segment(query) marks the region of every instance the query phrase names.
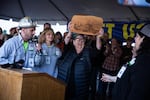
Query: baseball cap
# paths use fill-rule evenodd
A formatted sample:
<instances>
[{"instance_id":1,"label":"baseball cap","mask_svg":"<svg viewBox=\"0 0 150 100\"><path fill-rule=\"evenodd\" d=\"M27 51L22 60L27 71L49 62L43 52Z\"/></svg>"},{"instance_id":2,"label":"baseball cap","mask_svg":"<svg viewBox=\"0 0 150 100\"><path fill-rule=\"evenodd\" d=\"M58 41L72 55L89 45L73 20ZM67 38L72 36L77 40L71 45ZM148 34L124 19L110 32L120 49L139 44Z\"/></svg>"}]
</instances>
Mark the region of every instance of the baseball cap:
<instances>
[{"instance_id":1,"label":"baseball cap","mask_svg":"<svg viewBox=\"0 0 150 100\"><path fill-rule=\"evenodd\" d=\"M149 37L150 37L150 24L147 24L145 25L141 28L139 32L140 32Z\"/></svg>"}]
</instances>

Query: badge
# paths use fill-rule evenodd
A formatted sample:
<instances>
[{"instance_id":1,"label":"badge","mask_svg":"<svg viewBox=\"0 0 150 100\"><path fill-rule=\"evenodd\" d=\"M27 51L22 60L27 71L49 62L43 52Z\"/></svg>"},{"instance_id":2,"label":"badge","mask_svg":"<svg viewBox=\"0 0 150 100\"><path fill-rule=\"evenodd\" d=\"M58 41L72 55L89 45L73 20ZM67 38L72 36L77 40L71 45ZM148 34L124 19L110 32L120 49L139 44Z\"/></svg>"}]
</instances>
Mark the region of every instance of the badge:
<instances>
[{"instance_id":1,"label":"badge","mask_svg":"<svg viewBox=\"0 0 150 100\"><path fill-rule=\"evenodd\" d=\"M117 75L118 78L122 78L121 77L125 71L126 69L126 67L124 66L122 66Z\"/></svg>"},{"instance_id":2,"label":"badge","mask_svg":"<svg viewBox=\"0 0 150 100\"><path fill-rule=\"evenodd\" d=\"M33 58L29 58L29 65L30 67L34 67L34 59Z\"/></svg>"},{"instance_id":3,"label":"badge","mask_svg":"<svg viewBox=\"0 0 150 100\"><path fill-rule=\"evenodd\" d=\"M50 57L48 57L50 56L46 57L46 64L50 64Z\"/></svg>"},{"instance_id":4,"label":"badge","mask_svg":"<svg viewBox=\"0 0 150 100\"><path fill-rule=\"evenodd\" d=\"M43 55L48 55L46 51L47 50L42 50Z\"/></svg>"},{"instance_id":5,"label":"badge","mask_svg":"<svg viewBox=\"0 0 150 100\"><path fill-rule=\"evenodd\" d=\"M29 48L27 49L31 50L34 50L34 44L29 44Z\"/></svg>"},{"instance_id":6,"label":"badge","mask_svg":"<svg viewBox=\"0 0 150 100\"><path fill-rule=\"evenodd\" d=\"M58 51L56 51L56 56L59 56L60 54L60 52Z\"/></svg>"}]
</instances>

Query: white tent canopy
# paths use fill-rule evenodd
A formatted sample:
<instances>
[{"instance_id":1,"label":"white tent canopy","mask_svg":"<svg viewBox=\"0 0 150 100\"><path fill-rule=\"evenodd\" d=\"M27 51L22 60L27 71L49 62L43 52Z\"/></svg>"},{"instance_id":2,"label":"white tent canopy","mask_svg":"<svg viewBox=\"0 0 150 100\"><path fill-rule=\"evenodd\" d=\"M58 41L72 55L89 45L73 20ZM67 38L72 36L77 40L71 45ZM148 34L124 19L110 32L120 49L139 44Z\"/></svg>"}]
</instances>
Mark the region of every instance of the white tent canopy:
<instances>
[{"instance_id":1,"label":"white tent canopy","mask_svg":"<svg viewBox=\"0 0 150 100\"><path fill-rule=\"evenodd\" d=\"M1 0L0 7L0 19L8 19L12 18L17 21L21 18L25 16L29 16L33 19L37 21L40 23L50 22L52 24L56 24L57 21L60 24L67 24L67 22L71 19L73 15L78 14L85 14L98 16L103 18L105 22L106 21L141 21L146 20L150 21L150 7L139 7L123 6L118 4L117 1L118 0Z\"/></svg>"}]
</instances>

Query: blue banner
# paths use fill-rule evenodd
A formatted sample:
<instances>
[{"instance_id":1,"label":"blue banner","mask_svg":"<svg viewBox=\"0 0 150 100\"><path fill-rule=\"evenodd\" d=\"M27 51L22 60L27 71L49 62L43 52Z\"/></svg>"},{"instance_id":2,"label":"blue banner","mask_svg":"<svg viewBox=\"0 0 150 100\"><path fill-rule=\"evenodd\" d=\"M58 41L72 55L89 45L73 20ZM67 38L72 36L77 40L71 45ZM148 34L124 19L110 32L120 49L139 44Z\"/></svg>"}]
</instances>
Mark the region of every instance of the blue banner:
<instances>
[{"instance_id":1,"label":"blue banner","mask_svg":"<svg viewBox=\"0 0 150 100\"><path fill-rule=\"evenodd\" d=\"M137 31L139 29L145 24L150 23L148 22L129 22L131 23L127 22L104 22L103 28L105 29L103 30L109 34L109 39L113 38L114 37L120 40L121 41L123 41L129 37L130 37L134 38Z\"/></svg>"}]
</instances>

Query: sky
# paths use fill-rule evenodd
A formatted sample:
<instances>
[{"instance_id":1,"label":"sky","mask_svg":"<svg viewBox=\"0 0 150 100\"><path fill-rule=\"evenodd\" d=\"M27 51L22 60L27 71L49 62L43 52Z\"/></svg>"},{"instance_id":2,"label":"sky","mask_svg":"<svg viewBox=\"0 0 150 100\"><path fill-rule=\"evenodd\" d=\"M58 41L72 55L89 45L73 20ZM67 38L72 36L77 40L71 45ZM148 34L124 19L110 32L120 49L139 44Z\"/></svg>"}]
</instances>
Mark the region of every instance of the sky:
<instances>
[{"instance_id":1,"label":"sky","mask_svg":"<svg viewBox=\"0 0 150 100\"><path fill-rule=\"evenodd\" d=\"M13 21L12 19L8 20L6 20L0 19L0 26L2 29L4 33L5 34L9 34L9 30L13 27L17 27L18 26L18 22ZM66 26L67 27L66 25L59 25L59 23L55 24L57 25L52 25L52 27L54 30L54 32L60 31L62 34L63 36L63 33L67 31L66 28L67 30ZM43 25L38 25L38 27L36 27L36 35L40 35L39 34L43 29Z\"/></svg>"}]
</instances>

